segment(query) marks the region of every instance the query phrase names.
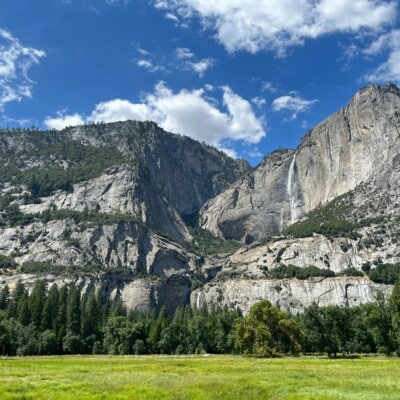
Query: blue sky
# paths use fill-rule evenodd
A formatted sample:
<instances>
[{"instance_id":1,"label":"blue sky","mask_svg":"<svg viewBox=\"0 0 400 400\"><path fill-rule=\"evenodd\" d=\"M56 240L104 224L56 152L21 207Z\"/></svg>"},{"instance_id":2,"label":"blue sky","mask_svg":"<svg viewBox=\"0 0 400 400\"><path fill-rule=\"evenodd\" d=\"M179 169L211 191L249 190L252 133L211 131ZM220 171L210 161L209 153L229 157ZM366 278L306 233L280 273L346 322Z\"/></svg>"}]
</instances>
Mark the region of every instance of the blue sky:
<instances>
[{"instance_id":1,"label":"blue sky","mask_svg":"<svg viewBox=\"0 0 400 400\"><path fill-rule=\"evenodd\" d=\"M400 30L398 1L362 0L39 0L0 0L0 126L35 126L58 129L68 126L98 121L106 122L126 119L153 120L169 131L188 135L211 144L235 156L245 158L255 165L266 154L278 148L294 148L306 131L343 106L359 88L369 83L400 82Z\"/></svg>"}]
</instances>

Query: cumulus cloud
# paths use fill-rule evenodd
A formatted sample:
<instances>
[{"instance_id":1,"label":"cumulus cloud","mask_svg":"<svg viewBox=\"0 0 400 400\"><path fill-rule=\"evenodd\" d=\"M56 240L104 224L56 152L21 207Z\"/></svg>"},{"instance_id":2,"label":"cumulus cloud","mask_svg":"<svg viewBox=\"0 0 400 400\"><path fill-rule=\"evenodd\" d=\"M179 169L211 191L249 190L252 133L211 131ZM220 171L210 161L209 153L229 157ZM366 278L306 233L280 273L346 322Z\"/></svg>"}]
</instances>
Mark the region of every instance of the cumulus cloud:
<instances>
[{"instance_id":1,"label":"cumulus cloud","mask_svg":"<svg viewBox=\"0 0 400 400\"><path fill-rule=\"evenodd\" d=\"M134 104L127 100L121 99L113 99L113 100L102 102L96 105L95 108L89 117L87 118L89 122L113 122L127 120L131 119L136 120L141 120L143 121L152 119L152 112L150 108L145 104Z\"/></svg>"},{"instance_id":2,"label":"cumulus cloud","mask_svg":"<svg viewBox=\"0 0 400 400\"><path fill-rule=\"evenodd\" d=\"M258 143L265 135L262 119L257 117L248 101L232 91L227 85L219 89L220 98L210 98L210 93L206 87L193 90L183 89L177 92L173 91L160 81L154 88L154 92L146 94L140 103L135 103L122 99L115 99L97 104L91 114L84 118L80 114L68 115L60 115L55 118L48 117L44 122L48 128L61 129L67 125L71 125L72 118L75 118L78 124L86 122L111 122L130 119L141 120L151 120L155 121L166 130L175 133L184 134L216 146L229 152L223 144L225 140L234 141L242 141L248 143Z\"/></svg>"},{"instance_id":3,"label":"cumulus cloud","mask_svg":"<svg viewBox=\"0 0 400 400\"><path fill-rule=\"evenodd\" d=\"M273 111L289 111L291 114L291 119L296 119L298 114L309 110L311 106L317 102L317 100L306 100L297 95L291 96L293 95L284 95L286 96L281 96L273 100L272 107Z\"/></svg>"},{"instance_id":4,"label":"cumulus cloud","mask_svg":"<svg viewBox=\"0 0 400 400\"><path fill-rule=\"evenodd\" d=\"M25 97L32 98L32 90L35 82L30 79L28 75L30 69L34 64L38 64L41 58L45 56L45 51L23 46L17 38L8 31L0 29L0 109L2 109L6 103L14 101L20 101Z\"/></svg>"},{"instance_id":5,"label":"cumulus cloud","mask_svg":"<svg viewBox=\"0 0 400 400\"><path fill-rule=\"evenodd\" d=\"M66 127L71 126L82 125L86 122L85 121L83 116L77 113L70 115L64 115L64 112L59 112L57 117L53 118L47 116L44 122L44 123L48 129L52 129L59 130L63 129Z\"/></svg>"},{"instance_id":6,"label":"cumulus cloud","mask_svg":"<svg viewBox=\"0 0 400 400\"><path fill-rule=\"evenodd\" d=\"M349 1L341 0L336 1L328 0L222 0L215 1L202 0L155 0L155 7L177 15L183 19L189 20L195 17L200 19L205 29L210 29L215 32L215 37L230 52L241 50L253 53L263 50L270 50L282 57L290 47L302 45L306 39L313 38L337 32L358 32L363 29L377 31L394 20L397 10L397 1L375 0L353 0Z\"/></svg>"},{"instance_id":7,"label":"cumulus cloud","mask_svg":"<svg viewBox=\"0 0 400 400\"><path fill-rule=\"evenodd\" d=\"M388 33L383 34L366 49L362 52L368 56L373 56L388 50L388 57L386 61L378 66L375 70L365 76L364 79L370 82L381 82L392 81L398 83L400 82L400 30L394 30Z\"/></svg>"}]
</instances>

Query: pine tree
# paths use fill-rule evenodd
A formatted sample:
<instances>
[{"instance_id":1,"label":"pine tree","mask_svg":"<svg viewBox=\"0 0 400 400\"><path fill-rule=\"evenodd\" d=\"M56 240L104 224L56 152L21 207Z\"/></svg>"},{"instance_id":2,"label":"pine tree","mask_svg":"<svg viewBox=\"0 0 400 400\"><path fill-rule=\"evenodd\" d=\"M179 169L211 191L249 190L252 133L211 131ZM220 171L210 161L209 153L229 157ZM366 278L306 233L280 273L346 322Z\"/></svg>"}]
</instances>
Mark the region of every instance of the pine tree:
<instances>
[{"instance_id":1,"label":"pine tree","mask_svg":"<svg viewBox=\"0 0 400 400\"><path fill-rule=\"evenodd\" d=\"M17 308L17 319L23 326L27 326L30 324L31 320L31 314L29 304L29 296L27 291L26 290L24 294L21 298L18 303Z\"/></svg>"},{"instance_id":2,"label":"pine tree","mask_svg":"<svg viewBox=\"0 0 400 400\"><path fill-rule=\"evenodd\" d=\"M3 310L7 309L8 304L10 300L10 293L9 286L6 284L0 293L0 309Z\"/></svg>"},{"instance_id":3,"label":"pine tree","mask_svg":"<svg viewBox=\"0 0 400 400\"><path fill-rule=\"evenodd\" d=\"M50 289L46 300L44 304L42 316L41 327L41 331L50 330L57 332L57 319L59 308L59 291L57 285L53 284Z\"/></svg>"},{"instance_id":4,"label":"pine tree","mask_svg":"<svg viewBox=\"0 0 400 400\"><path fill-rule=\"evenodd\" d=\"M400 279L398 279L395 284L392 293L390 301L391 305L392 317L393 333L396 349L397 354L400 355Z\"/></svg>"},{"instance_id":5,"label":"pine tree","mask_svg":"<svg viewBox=\"0 0 400 400\"><path fill-rule=\"evenodd\" d=\"M57 345L58 353L63 353L63 339L67 332L67 312L68 292L68 288L65 284L59 291L58 314L57 313L56 325Z\"/></svg>"},{"instance_id":6,"label":"pine tree","mask_svg":"<svg viewBox=\"0 0 400 400\"><path fill-rule=\"evenodd\" d=\"M32 321L36 328L40 328L42 320L42 315L44 304L46 300L46 283L42 280L37 280L33 288L32 292L29 298L29 302L31 314Z\"/></svg>"},{"instance_id":7,"label":"pine tree","mask_svg":"<svg viewBox=\"0 0 400 400\"><path fill-rule=\"evenodd\" d=\"M67 331L75 335L79 335L81 326L81 314L80 303L81 301L79 288L73 287L68 297L67 308Z\"/></svg>"},{"instance_id":8,"label":"pine tree","mask_svg":"<svg viewBox=\"0 0 400 400\"><path fill-rule=\"evenodd\" d=\"M7 314L6 312L7 319L14 318L17 316L17 308L19 300L21 299L25 292L25 287L23 283L19 280L16 285L12 293L11 299L7 307Z\"/></svg>"},{"instance_id":9,"label":"pine tree","mask_svg":"<svg viewBox=\"0 0 400 400\"><path fill-rule=\"evenodd\" d=\"M98 302L98 299L95 293L91 293L88 298L84 304L82 317L82 337L84 341L85 345L85 352L92 353L94 344L100 337L100 331L101 327L100 322L100 306Z\"/></svg>"}]
</instances>

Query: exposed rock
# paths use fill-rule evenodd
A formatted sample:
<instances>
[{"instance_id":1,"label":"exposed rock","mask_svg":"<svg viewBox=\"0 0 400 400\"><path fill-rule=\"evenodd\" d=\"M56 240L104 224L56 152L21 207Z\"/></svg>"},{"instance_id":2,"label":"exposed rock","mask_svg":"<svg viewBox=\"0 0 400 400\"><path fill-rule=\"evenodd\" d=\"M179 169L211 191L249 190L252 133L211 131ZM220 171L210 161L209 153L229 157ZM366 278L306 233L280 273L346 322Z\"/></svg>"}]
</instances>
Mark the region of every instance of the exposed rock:
<instances>
[{"instance_id":1,"label":"exposed rock","mask_svg":"<svg viewBox=\"0 0 400 400\"><path fill-rule=\"evenodd\" d=\"M69 135L74 140L95 146L114 145L126 156L146 167L149 181L157 188L173 207L181 214L189 217L197 213L206 201L222 191L231 183L245 172L250 170L250 166L243 160L233 160L213 147L198 142L188 137L167 133L152 122L145 122L129 121L72 128L66 130L65 134Z\"/></svg>"},{"instance_id":2,"label":"exposed rock","mask_svg":"<svg viewBox=\"0 0 400 400\"><path fill-rule=\"evenodd\" d=\"M322 235L316 235L312 237L293 239L284 238L262 244L242 248L226 258L222 271L226 275L235 273L244 276L265 278L265 273L283 264L301 267L314 266L321 269L328 269L336 273L340 273L347 269L353 269L361 271L364 263L374 264L379 258L381 263L393 263L400 262L400 255L397 251L398 245L388 240L381 248L363 246L362 239L352 240L348 238L327 238Z\"/></svg>"},{"instance_id":3,"label":"exposed rock","mask_svg":"<svg viewBox=\"0 0 400 400\"><path fill-rule=\"evenodd\" d=\"M392 286L374 284L370 280L363 278L336 278L305 280L270 280L260 279L254 280L234 279L213 284L211 283L200 289L195 290L191 295L191 304L200 307L204 304L216 303L230 307L239 307L247 314L249 310L256 302L266 299L285 310L295 314L302 311L305 307L313 303L323 306L331 305L348 306L354 306L374 301L378 292L389 294Z\"/></svg>"},{"instance_id":4,"label":"exposed rock","mask_svg":"<svg viewBox=\"0 0 400 400\"><path fill-rule=\"evenodd\" d=\"M199 306L213 302L241 307L245 312L258 300L267 299L287 310L298 312L313 302L320 304L355 305L372 301L379 290L387 294L392 287L373 283L366 277L313 278L306 280L271 280L271 271L286 264L301 268L311 266L329 270L339 275L348 269L361 271L363 264L400 263L400 185L400 91L393 85L380 86L372 85L360 90L348 105L307 133L296 150L280 150L272 153L253 171L245 161L233 160L217 150L186 137L167 133L151 122L121 122L68 128L61 132L0 131L0 160L4 175L0 180L0 254L10 257L17 265L16 270L3 271L1 287L7 283L12 287L19 278L30 288L39 277L59 285L74 282L85 292L98 289L103 295L122 299L129 308L145 311L165 305L169 313L190 301ZM306 213L334 199L339 200L341 218L355 227L355 235L336 232L328 237L311 233L309 237L295 239L275 236L294 222L304 220ZM195 222L200 211L200 226L225 238L241 240L246 245L233 254L220 254L208 257L189 251L190 234L187 224ZM35 189L35 173L43 170L65 176L72 172L83 172L86 176L48 190L39 200ZM95 172L85 171L86 157L75 157L74 148L92 155ZM101 148L111 161L98 169L97 159Z\"/></svg>"},{"instance_id":5,"label":"exposed rock","mask_svg":"<svg viewBox=\"0 0 400 400\"><path fill-rule=\"evenodd\" d=\"M272 153L254 172L232 184L229 189L209 201L202 209L200 219L201 226L221 236L249 242L277 234L285 227L294 222L316 207L354 189L362 183L372 183L374 187L382 184L383 179L391 181L398 191L396 183L400 180L399 170L394 170L393 165L397 166L400 149L400 90L390 84L385 86L371 85L361 90L355 95L347 106L328 118L305 135L296 151L281 151Z\"/></svg>"}]
</instances>

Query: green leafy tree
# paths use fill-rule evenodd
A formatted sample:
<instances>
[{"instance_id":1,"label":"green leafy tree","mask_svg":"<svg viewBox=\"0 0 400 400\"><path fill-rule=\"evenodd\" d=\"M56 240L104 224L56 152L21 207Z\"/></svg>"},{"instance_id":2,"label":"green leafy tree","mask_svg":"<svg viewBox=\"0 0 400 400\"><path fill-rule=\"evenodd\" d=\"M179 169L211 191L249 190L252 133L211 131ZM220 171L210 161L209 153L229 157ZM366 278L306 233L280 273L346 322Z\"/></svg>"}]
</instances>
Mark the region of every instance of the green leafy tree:
<instances>
[{"instance_id":1,"label":"green leafy tree","mask_svg":"<svg viewBox=\"0 0 400 400\"><path fill-rule=\"evenodd\" d=\"M376 300L367 316L367 325L368 325L379 353L391 354L395 349L393 337L393 330L391 313L389 301L387 299L383 294L379 293Z\"/></svg>"},{"instance_id":2,"label":"green leafy tree","mask_svg":"<svg viewBox=\"0 0 400 400\"><path fill-rule=\"evenodd\" d=\"M82 344L80 336L79 336L75 334L70 331L64 336L62 344L63 346L63 351L68 354L78 354L81 352Z\"/></svg>"},{"instance_id":3,"label":"green leafy tree","mask_svg":"<svg viewBox=\"0 0 400 400\"><path fill-rule=\"evenodd\" d=\"M39 334L38 343L38 350L39 354L44 355L50 355L57 354L57 338L56 333L48 329Z\"/></svg>"},{"instance_id":4,"label":"green leafy tree","mask_svg":"<svg viewBox=\"0 0 400 400\"><path fill-rule=\"evenodd\" d=\"M6 355L11 354L11 337L8 324L6 320L2 320L1 322L0 320L0 346L2 356Z\"/></svg>"},{"instance_id":5,"label":"green leafy tree","mask_svg":"<svg viewBox=\"0 0 400 400\"><path fill-rule=\"evenodd\" d=\"M393 333L396 351L398 356L400 353L400 279L398 279L393 289L390 301L391 308L392 314L392 321Z\"/></svg>"},{"instance_id":6,"label":"green leafy tree","mask_svg":"<svg viewBox=\"0 0 400 400\"><path fill-rule=\"evenodd\" d=\"M260 357L274 356L281 352L289 352L293 354L297 354L301 351L302 334L296 322L286 313L275 307L268 300L263 300L253 306L250 310L249 315L239 322L236 332L236 348L240 351L247 355L252 355Z\"/></svg>"}]
</instances>

